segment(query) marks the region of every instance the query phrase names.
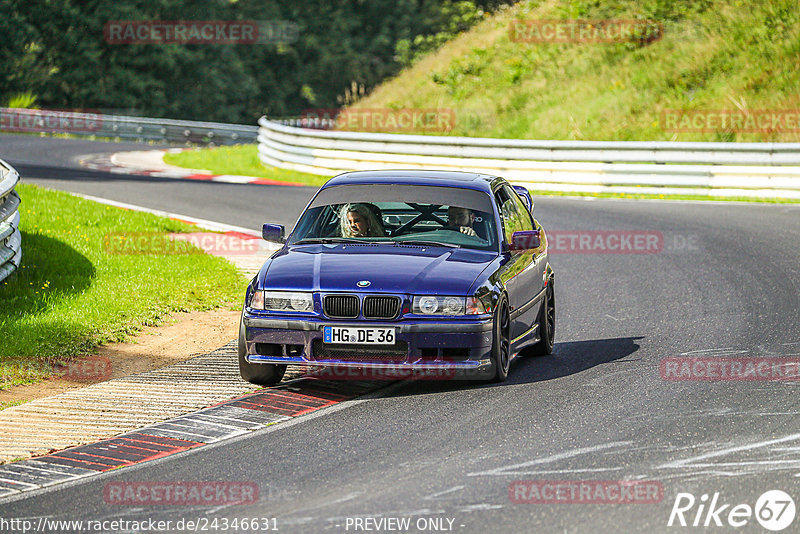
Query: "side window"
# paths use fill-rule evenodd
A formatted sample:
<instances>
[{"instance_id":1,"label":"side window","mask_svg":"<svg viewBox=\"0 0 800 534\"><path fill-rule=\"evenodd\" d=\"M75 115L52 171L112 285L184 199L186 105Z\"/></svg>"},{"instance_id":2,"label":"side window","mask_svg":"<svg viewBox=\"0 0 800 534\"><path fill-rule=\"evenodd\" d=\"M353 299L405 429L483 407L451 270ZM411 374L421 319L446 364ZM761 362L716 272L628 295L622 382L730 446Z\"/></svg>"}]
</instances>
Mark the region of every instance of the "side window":
<instances>
[{"instance_id":1,"label":"side window","mask_svg":"<svg viewBox=\"0 0 800 534\"><path fill-rule=\"evenodd\" d=\"M511 237L514 231L529 230L534 230L532 219L524 204L510 186L506 185L497 190L495 197L500 209L505 239L506 243L511 243Z\"/></svg>"},{"instance_id":2,"label":"side window","mask_svg":"<svg viewBox=\"0 0 800 534\"><path fill-rule=\"evenodd\" d=\"M516 207L516 211L518 215L518 219L519 227L515 230L533 230L534 228L532 218L523 201L510 186L504 184L503 188L511 199L513 200Z\"/></svg>"},{"instance_id":3,"label":"side window","mask_svg":"<svg viewBox=\"0 0 800 534\"><path fill-rule=\"evenodd\" d=\"M514 231L520 230L520 220L521 218L513 198L505 187L498 189L495 196L497 203L500 208L500 213L503 226L503 230L506 243L511 243L511 237Z\"/></svg>"}]
</instances>

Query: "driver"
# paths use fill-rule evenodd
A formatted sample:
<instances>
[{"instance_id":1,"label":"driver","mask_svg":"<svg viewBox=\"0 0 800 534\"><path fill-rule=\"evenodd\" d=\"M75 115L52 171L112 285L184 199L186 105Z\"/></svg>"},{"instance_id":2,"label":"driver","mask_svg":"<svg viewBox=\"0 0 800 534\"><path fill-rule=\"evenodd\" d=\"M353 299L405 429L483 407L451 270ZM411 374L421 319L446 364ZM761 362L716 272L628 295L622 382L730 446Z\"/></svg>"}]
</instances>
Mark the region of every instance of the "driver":
<instances>
[{"instance_id":1,"label":"driver","mask_svg":"<svg viewBox=\"0 0 800 534\"><path fill-rule=\"evenodd\" d=\"M386 235L380 218L377 206L365 203L351 203L343 206L340 215L340 228L342 237L382 237Z\"/></svg>"},{"instance_id":2,"label":"driver","mask_svg":"<svg viewBox=\"0 0 800 534\"><path fill-rule=\"evenodd\" d=\"M478 237L475 231L472 227L475 217L474 213L470 209L454 206L448 206L448 227L457 227L460 232L466 235Z\"/></svg>"}]
</instances>

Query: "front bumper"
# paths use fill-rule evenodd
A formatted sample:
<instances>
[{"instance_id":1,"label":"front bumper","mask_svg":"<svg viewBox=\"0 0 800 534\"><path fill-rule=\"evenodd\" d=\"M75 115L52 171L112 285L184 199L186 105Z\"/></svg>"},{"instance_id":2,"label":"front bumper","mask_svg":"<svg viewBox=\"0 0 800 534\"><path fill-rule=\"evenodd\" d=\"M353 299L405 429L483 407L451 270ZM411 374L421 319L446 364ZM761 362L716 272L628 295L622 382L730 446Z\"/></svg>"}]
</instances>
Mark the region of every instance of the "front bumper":
<instances>
[{"instance_id":1,"label":"front bumper","mask_svg":"<svg viewBox=\"0 0 800 534\"><path fill-rule=\"evenodd\" d=\"M435 379L486 379L494 376L494 367L491 358L493 320L489 315L467 320L434 321L428 320L368 321L332 321L317 317L307 318L267 317L246 312L243 317L247 355L246 360L251 363L298 365L316 369L325 368L341 369L340 378L348 376L368 378L368 374L350 373L343 370L355 368L380 370L383 377L415 377ZM392 327L396 329L396 341L394 346L379 346L332 344L323 344L323 330L325 326L372 327Z\"/></svg>"}]
</instances>

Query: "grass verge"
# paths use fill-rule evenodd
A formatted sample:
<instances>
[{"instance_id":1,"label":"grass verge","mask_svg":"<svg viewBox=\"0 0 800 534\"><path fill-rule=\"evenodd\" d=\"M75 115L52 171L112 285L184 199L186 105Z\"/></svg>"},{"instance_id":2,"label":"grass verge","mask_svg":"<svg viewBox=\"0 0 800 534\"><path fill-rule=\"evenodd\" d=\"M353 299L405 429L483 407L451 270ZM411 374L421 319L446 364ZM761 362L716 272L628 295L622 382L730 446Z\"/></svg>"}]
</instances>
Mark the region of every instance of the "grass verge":
<instances>
[{"instance_id":1,"label":"grass verge","mask_svg":"<svg viewBox=\"0 0 800 534\"><path fill-rule=\"evenodd\" d=\"M220 147L197 149L165 154L164 161L169 164L192 169L204 169L216 174L226 174L257 177L286 182L293 182L313 186L322 186L330 177L316 175L271 167L267 167L261 163L258 157L257 145L236 145Z\"/></svg>"},{"instance_id":2,"label":"grass verge","mask_svg":"<svg viewBox=\"0 0 800 534\"><path fill-rule=\"evenodd\" d=\"M735 127L712 118L716 110L754 117L759 113L783 111L794 117L800 104L800 11L795 0L754 2L719 0L623 0L600 2L593 0L525 0L499 12L418 61L355 104L352 109L447 109L455 113L455 127L442 134L523 139L610 140L745 141L798 142L800 133L795 123L758 123L758 127ZM664 26L661 38L650 41L596 42L578 38L575 42L532 42L512 28L525 28L526 23L575 19L600 21L610 19L652 20ZM694 121L687 127L675 128L665 118L665 112L683 112L700 119L699 128Z\"/></svg>"},{"instance_id":3,"label":"grass verge","mask_svg":"<svg viewBox=\"0 0 800 534\"><path fill-rule=\"evenodd\" d=\"M24 400L18 400L14 401L0 402L0 411L4 410L4 409L24 404L30 401Z\"/></svg>"},{"instance_id":4,"label":"grass verge","mask_svg":"<svg viewBox=\"0 0 800 534\"><path fill-rule=\"evenodd\" d=\"M64 365L71 357L89 353L100 343L124 341L147 325L159 325L171 312L209 309L221 306L237 307L246 281L231 264L221 258L198 253L165 255L147 254L108 254L103 241L110 234L146 232L178 232L197 231L194 226L146 213L119 209L58 192L23 184L16 188L23 200L20 226L23 242L23 260L20 269L0 285L0 391L14 385L34 382L50 376L56 366Z\"/></svg>"}]
</instances>

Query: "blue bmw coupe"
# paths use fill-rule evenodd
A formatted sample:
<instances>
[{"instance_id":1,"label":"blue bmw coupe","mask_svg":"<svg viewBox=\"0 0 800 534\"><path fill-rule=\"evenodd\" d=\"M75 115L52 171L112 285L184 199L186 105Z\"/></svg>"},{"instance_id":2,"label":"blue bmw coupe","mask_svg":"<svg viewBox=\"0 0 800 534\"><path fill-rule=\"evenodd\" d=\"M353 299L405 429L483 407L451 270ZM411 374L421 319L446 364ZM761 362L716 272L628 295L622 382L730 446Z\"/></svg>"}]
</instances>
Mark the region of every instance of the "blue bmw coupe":
<instances>
[{"instance_id":1,"label":"blue bmw coupe","mask_svg":"<svg viewBox=\"0 0 800 534\"><path fill-rule=\"evenodd\" d=\"M280 382L288 365L303 365L313 369L352 368L396 372L398 377L417 376L504 381L508 375L511 360L522 352L549 355L553 349L555 322L554 272L549 264L545 232L532 215L534 205L527 190L500 177L462 172L400 170L351 172L331 178L314 196L287 238L283 225L263 224L263 239L284 245L266 261L248 287L240 325L238 348L241 377L254 384L269 385Z\"/></svg>"}]
</instances>

